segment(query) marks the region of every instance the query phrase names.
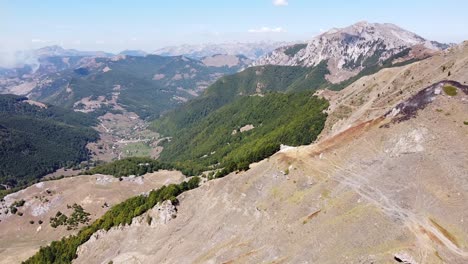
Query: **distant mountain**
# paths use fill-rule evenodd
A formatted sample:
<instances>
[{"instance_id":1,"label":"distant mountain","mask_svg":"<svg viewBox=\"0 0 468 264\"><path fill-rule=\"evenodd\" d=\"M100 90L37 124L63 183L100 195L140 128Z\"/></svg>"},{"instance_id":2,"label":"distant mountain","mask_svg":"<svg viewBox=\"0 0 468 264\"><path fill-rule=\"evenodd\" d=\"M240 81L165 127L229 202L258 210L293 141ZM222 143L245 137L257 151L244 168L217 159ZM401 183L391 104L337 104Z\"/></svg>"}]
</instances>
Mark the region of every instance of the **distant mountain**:
<instances>
[{"instance_id":1,"label":"distant mountain","mask_svg":"<svg viewBox=\"0 0 468 264\"><path fill-rule=\"evenodd\" d=\"M204 57L200 59L202 63L206 65L206 66L217 67L234 67L243 68L247 66L253 62L254 61L250 59L243 55L233 55L219 54L215 54L215 55Z\"/></svg>"},{"instance_id":2,"label":"distant mountain","mask_svg":"<svg viewBox=\"0 0 468 264\"><path fill-rule=\"evenodd\" d=\"M64 58L62 64L74 67L68 62L72 57L76 62L76 58L85 57L110 57L115 56L114 54L101 51L81 51L73 49L65 49L59 46L55 45L32 50L23 50L12 53L0 52L0 78L6 76L10 76L13 74L28 74L33 73L40 67L46 63L48 68L52 63L56 63L59 59L56 58ZM56 61L50 61L51 58Z\"/></svg>"},{"instance_id":3,"label":"distant mountain","mask_svg":"<svg viewBox=\"0 0 468 264\"><path fill-rule=\"evenodd\" d=\"M40 59L41 63L38 69L34 73L22 74L0 77L0 93L9 93L27 96L32 99L55 104L67 108L85 112L91 112L98 115L113 109L124 109L134 112L144 118L155 117L164 112L199 95L203 90L219 78L227 74L232 74L237 72L248 65L251 61L241 56L220 56L206 57L202 61L180 56L170 57L151 55L140 57L118 55L110 58L104 57L45 57Z\"/></svg>"},{"instance_id":4,"label":"distant mountain","mask_svg":"<svg viewBox=\"0 0 468 264\"><path fill-rule=\"evenodd\" d=\"M149 54L144 51L140 50L125 50L121 52L118 54L123 55L132 56L143 57Z\"/></svg>"},{"instance_id":5,"label":"distant mountain","mask_svg":"<svg viewBox=\"0 0 468 264\"><path fill-rule=\"evenodd\" d=\"M114 54L102 51L83 51L72 49L65 49L57 45L53 45L55 46L48 46L38 49L32 51L34 55L35 55L40 58L43 57L58 57L56 56L63 57L71 56L86 57L109 57L114 56Z\"/></svg>"},{"instance_id":6,"label":"distant mountain","mask_svg":"<svg viewBox=\"0 0 468 264\"><path fill-rule=\"evenodd\" d=\"M252 64L254 66L271 64L276 65L301 66L314 66L323 61L328 61L328 68L331 74L326 78L334 83L343 81L351 77L356 75L365 68L375 65L408 48L417 47L415 50L409 53L406 59L423 56L449 47L449 45L427 40L413 33L403 29L395 25L386 23L385 24L360 22L345 28L335 28L317 36L307 43L285 46L281 47L259 59Z\"/></svg>"},{"instance_id":7,"label":"distant mountain","mask_svg":"<svg viewBox=\"0 0 468 264\"><path fill-rule=\"evenodd\" d=\"M182 55L193 58L201 58L218 54L235 55L243 55L250 59L255 59L260 57L274 50L279 47L289 44L285 42L259 42L257 43L233 43L211 44L189 45L172 46L159 49L153 52L155 54L165 56L175 56Z\"/></svg>"}]
</instances>

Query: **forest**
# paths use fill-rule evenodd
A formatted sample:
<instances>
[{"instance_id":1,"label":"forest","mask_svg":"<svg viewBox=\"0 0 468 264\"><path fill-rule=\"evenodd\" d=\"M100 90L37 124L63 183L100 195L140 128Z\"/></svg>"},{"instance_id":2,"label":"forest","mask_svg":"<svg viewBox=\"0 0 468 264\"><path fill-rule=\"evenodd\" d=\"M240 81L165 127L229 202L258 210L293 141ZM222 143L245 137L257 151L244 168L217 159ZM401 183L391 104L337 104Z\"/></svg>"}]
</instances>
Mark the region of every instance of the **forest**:
<instances>
[{"instance_id":1,"label":"forest","mask_svg":"<svg viewBox=\"0 0 468 264\"><path fill-rule=\"evenodd\" d=\"M279 150L281 144L295 146L309 144L314 141L323 128L327 115L323 112L328 106L327 101L314 96L312 91L291 93L268 93L263 96L252 96L239 98L232 103L222 107L196 122L174 133L172 139L164 143L164 148L159 161L173 163L178 167L192 168L192 173L215 169L224 169L218 176L237 170L247 170L249 164L264 159ZM252 130L242 131L243 126L249 126Z\"/></svg>"},{"instance_id":2,"label":"forest","mask_svg":"<svg viewBox=\"0 0 468 264\"><path fill-rule=\"evenodd\" d=\"M45 175L63 167L70 167L88 159L87 143L97 140L100 135L89 126L96 125L96 120L88 115L49 105L45 107L29 104L27 98L13 95L0 95L0 183L12 187L22 187L38 180ZM2 195L8 190L1 190Z\"/></svg>"}]
</instances>

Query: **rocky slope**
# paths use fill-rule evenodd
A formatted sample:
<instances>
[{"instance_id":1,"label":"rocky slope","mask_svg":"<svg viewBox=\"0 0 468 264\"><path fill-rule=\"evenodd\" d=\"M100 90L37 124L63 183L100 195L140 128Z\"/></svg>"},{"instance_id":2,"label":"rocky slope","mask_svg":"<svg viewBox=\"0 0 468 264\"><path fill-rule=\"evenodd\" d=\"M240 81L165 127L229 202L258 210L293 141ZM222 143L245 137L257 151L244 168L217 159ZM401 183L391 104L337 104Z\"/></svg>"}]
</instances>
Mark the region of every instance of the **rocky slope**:
<instances>
[{"instance_id":1,"label":"rocky slope","mask_svg":"<svg viewBox=\"0 0 468 264\"><path fill-rule=\"evenodd\" d=\"M314 66L324 60L328 60L328 68L330 71L329 80L334 83L343 81L357 74L365 68L380 62L408 48L418 45L418 50L440 50L448 47L446 45L427 40L413 33L392 24L384 24L360 22L348 27L339 29L335 28L317 36L305 44L298 44L281 47L254 62L253 65L263 65L270 64L277 65L308 66Z\"/></svg>"},{"instance_id":2,"label":"rocky slope","mask_svg":"<svg viewBox=\"0 0 468 264\"><path fill-rule=\"evenodd\" d=\"M468 43L409 66L385 70L362 79L338 93L321 92L331 100L329 124L317 144L295 148L287 147L270 158L251 166L249 171L230 175L218 180L209 181L201 187L181 195L176 218L149 225L139 222L98 234L79 249L77 263L222 263L256 263L261 262L294 263L465 263L468 259L468 227L467 220L468 170L468 87L464 85L468 80ZM170 214L173 210L167 204L163 210ZM448 83L445 79L457 81Z\"/></svg>"},{"instance_id":3,"label":"rocky slope","mask_svg":"<svg viewBox=\"0 0 468 264\"><path fill-rule=\"evenodd\" d=\"M439 53L431 58L415 63L401 67L384 69L373 75L364 77L355 82L340 92L335 92L324 90L317 92L330 101L329 118L328 116L326 127L322 133L322 137L327 137L338 133L356 124L384 115L388 110L389 106L396 105L400 102L416 94L421 90L430 85L445 80L457 80L462 84L466 85L468 82L468 42L465 42L460 45Z\"/></svg>"},{"instance_id":4,"label":"rocky slope","mask_svg":"<svg viewBox=\"0 0 468 264\"><path fill-rule=\"evenodd\" d=\"M80 176L38 183L21 191L8 195L0 203L0 263L19 263L34 254L40 246L44 246L54 240L58 240L67 235L77 233L77 229L68 230L66 226L51 227L50 218L55 216L58 211L70 215L71 209L66 207L75 203L82 206L86 212L90 213L90 222L100 217L112 206L130 197L147 192L154 188L158 188L163 185L182 181L185 177L179 172L162 171L155 173L147 174L143 177L123 177L122 181L112 176L100 175ZM25 200L24 206L18 207L18 213L5 212L14 202Z\"/></svg>"}]
</instances>

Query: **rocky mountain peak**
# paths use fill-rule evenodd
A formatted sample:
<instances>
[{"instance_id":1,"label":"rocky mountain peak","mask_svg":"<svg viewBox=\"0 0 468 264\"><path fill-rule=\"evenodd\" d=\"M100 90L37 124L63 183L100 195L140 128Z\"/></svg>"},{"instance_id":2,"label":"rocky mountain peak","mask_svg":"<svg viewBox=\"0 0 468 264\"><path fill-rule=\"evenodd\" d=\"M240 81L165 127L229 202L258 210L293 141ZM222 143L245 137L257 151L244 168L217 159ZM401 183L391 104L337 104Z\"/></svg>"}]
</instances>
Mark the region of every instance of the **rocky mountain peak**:
<instances>
[{"instance_id":1,"label":"rocky mountain peak","mask_svg":"<svg viewBox=\"0 0 468 264\"><path fill-rule=\"evenodd\" d=\"M253 65L264 65L269 64L278 65L301 66L314 66L325 60L328 60L328 68L330 72L328 79L332 82L340 82L358 74L362 70L367 67L375 65L413 46L422 44L425 48L433 50L439 50L447 47L437 42L429 41L416 34L389 23L370 23L365 21L361 21L345 28L334 28L315 37L306 43L281 47L254 62Z\"/></svg>"}]
</instances>

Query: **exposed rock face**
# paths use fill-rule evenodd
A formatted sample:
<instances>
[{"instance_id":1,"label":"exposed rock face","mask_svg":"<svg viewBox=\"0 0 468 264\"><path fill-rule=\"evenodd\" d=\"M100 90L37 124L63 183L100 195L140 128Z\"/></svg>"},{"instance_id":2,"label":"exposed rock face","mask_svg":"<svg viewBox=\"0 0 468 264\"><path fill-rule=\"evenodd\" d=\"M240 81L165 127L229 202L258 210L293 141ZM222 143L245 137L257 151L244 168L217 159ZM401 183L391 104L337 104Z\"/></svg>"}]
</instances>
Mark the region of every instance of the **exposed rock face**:
<instances>
[{"instance_id":1,"label":"exposed rock face","mask_svg":"<svg viewBox=\"0 0 468 264\"><path fill-rule=\"evenodd\" d=\"M447 48L447 45L429 41L411 32L407 31L392 24L382 24L374 23L360 22L348 27L339 29L332 29L312 39L306 44L300 44L289 46L279 48L254 62L253 65L264 65L268 64L279 65L304 66L314 66L324 60L328 60L328 68L330 72L328 79L333 82L339 82L347 79L357 74L361 70L367 66L380 62L402 51L407 48L417 45L422 45L425 49L438 50L443 48Z\"/></svg>"},{"instance_id":2,"label":"exposed rock face","mask_svg":"<svg viewBox=\"0 0 468 264\"><path fill-rule=\"evenodd\" d=\"M394 258L397 262L407 264L419 264L411 256L404 252L400 252L396 254L395 254Z\"/></svg>"},{"instance_id":3,"label":"exposed rock face","mask_svg":"<svg viewBox=\"0 0 468 264\"><path fill-rule=\"evenodd\" d=\"M169 200L157 205L153 208L144 214L138 217L134 218L131 225L134 226L148 225L152 227L162 224L166 224L173 219L176 218L177 210L175 206Z\"/></svg>"}]
</instances>

